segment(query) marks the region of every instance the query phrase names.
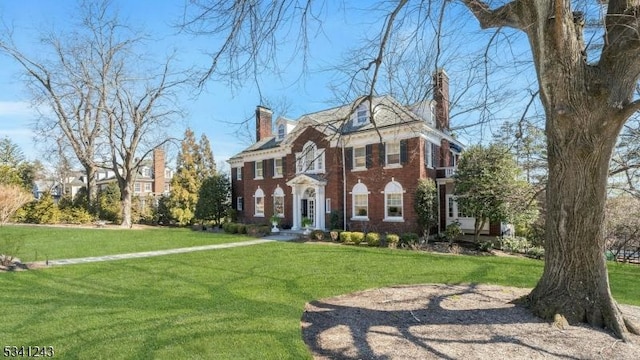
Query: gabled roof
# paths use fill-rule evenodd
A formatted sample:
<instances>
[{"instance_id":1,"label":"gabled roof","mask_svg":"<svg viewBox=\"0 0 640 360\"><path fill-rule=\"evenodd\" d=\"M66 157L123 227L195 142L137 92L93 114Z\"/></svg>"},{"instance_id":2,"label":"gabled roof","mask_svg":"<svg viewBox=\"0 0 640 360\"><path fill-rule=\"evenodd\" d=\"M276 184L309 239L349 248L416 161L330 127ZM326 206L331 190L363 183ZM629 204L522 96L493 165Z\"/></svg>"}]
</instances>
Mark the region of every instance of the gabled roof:
<instances>
[{"instance_id":1,"label":"gabled roof","mask_svg":"<svg viewBox=\"0 0 640 360\"><path fill-rule=\"evenodd\" d=\"M424 120L412 111L411 107L403 105L389 95L372 97L370 108L366 99L362 97L348 104L303 115L295 121L281 117L277 120L285 120L290 123L296 123L296 127L279 142L275 136L267 137L253 144L230 158L229 162L240 159L244 153L272 149L289 145L306 129L311 126L328 136L341 134L346 135L362 131L366 131L394 126L412 124L424 124ZM361 125L355 125L352 119L360 104L365 104L373 113L373 118L375 122L369 121Z\"/></svg>"}]
</instances>

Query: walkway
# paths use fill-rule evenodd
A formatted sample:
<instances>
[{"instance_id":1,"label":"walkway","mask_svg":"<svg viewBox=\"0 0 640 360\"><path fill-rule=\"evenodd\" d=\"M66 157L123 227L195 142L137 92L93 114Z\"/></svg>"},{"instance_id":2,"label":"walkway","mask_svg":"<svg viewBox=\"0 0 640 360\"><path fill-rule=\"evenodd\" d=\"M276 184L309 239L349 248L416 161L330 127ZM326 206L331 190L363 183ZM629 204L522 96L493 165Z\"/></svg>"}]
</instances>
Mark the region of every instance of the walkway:
<instances>
[{"instance_id":1,"label":"walkway","mask_svg":"<svg viewBox=\"0 0 640 360\"><path fill-rule=\"evenodd\" d=\"M142 252L121 254L90 257L52 260L48 260L46 263L42 262L43 265L53 266L57 266L88 263L140 258L151 257L192 252L223 249L237 247L248 246L279 241L289 241L295 238L283 235L273 235L264 238L246 241L221 244L199 246L162 250Z\"/></svg>"}]
</instances>

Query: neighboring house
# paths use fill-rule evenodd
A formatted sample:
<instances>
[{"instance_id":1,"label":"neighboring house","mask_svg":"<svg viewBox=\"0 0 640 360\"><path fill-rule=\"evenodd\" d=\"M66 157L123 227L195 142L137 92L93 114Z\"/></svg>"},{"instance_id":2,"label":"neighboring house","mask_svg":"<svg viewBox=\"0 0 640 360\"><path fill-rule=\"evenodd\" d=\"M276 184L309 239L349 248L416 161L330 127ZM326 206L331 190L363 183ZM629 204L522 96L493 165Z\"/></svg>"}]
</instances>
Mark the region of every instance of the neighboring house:
<instances>
[{"instance_id":1,"label":"neighboring house","mask_svg":"<svg viewBox=\"0 0 640 360\"><path fill-rule=\"evenodd\" d=\"M436 180L439 194L439 230L458 220L465 229L473 229L473 218L464 217L458 210L453 191L453 176L463 146L449 134L449 88L447 74L442 70L434 74L435 98L412 106L404 106L389 96L374 97L371 104L365 102L354 108L358 102L305 115L294 121L280 117L275 122L275 134L272 133L272 110L261 106L256 109L256 143L229 159L232 179L232 205L241 220L247 223L266 223L273 214L282 218L281 224L297 229L301 228L302 218L310 218L315 229L329 229L334 226L343 227L343 221L331 224L332 212L337 212L346 218L346 225L349 230L388 232L416 232L418 225L414 210L414 197L418 179L430 177ZM492 226L492 233L500 233L499 226Z\"/></svg>"},{"instance_id":2,"label":"neighboring house","mask_svg":"<svg viewBox=\"0 0 640 360\"><path fill-rule=\"evenodd\" d=\"M76 171L69 174L65 179L60 180L50 179L52 178L36 180L33 185L33 194L35 198L39 200L45 192L49 192L56 203L63 195L68 195L73 199L79 190L86 185L85 181L86 177L83 172Z\"/></svg>"},{"instance_id":3,"label":"neighboring house","mask_svg":"<svg viewBox=\"0 0 640 360\"><path fill-rule=\"evenodd\" d=\"M168 195L170 190L170 182L173 176L173 171L165 166L165 154L163 150L159 149L155 149L151 160L143 161L136 174L133 186L133 196L137 196L141 198L150 197L158 197L164 195ZM115 173L111 170L102 170L97 173L97 179L96 183L99 190L103 190L108 184L116 182Z\"/></svg>"}]
</instances>

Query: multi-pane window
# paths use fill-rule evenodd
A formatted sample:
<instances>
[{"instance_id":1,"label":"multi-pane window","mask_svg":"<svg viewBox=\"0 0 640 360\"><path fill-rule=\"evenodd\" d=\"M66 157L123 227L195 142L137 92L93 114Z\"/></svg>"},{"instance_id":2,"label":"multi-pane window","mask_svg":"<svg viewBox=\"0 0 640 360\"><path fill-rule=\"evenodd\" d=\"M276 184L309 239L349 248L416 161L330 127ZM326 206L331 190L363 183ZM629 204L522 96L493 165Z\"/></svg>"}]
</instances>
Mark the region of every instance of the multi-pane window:
<instances>
[{"instance_id":1,"label":"multi-pane window","mask_svg":"<svg viewBox=\"0 0 640 360\"><path fill-rule=\"evenodd\" d=\"M296 154L296 169L297 173L324 173L324 160L325 154L324 149L318 149L316 145L312 142L308 142L303 148L302 152Z\"/></svg>"},{"instance_id":2,"label":"multi-pane window","mask_svg":"<svg viewBox=\"0 0 640 360\"><path fill-rule=\"evenodd\" d=\"M359 181L352 189L352 200L353 204L352 209L352 217L354 218L367 219L368 215L368 200L369 192L367 188L364 184Z\"/></svg>"},{"instance_id":3,"label":"multi-pane window","mask_svg":"<svg viewBox=\"0 0 640 360\"><path fill-rule=\"evenodd\" d=\"M242 180L242 177L243 167L240 167L236 168L236 180Z\"/></svg>"},{"instance_id":4,"label":"multi-pane window","mask_svg":"<svg viewBox=\"0 0 640 360\"><path fill-rule=\"evenodd\" d=\"M283 175L283 159L281 158L276 158L274 161L274 177L282 177Z\"/></svg>"},{"instance_id":5,"label":"multi-pane window","mask_svg":"<svg viewBox=\"0 0 640 360\"><path fill-rule=\"evenodd\" d=\"M368 120L368 106L365 104L361 104L358 108L356 112L356 125L361 125L365 124Z\"/></svg>"},{"instance_id":6,"label":"multi-pane window","mask_svg":"<svg viewBox=\"0 0 640 360\"><path fill-rule=\"evenodd\" d=\"M238 211L242 211L243 209L243 197L237 197L236 202L236 208Z\"/></svg>"},{"instance_id":7,"label":"multi-pane window","mask_svg":"<svg viewBox=\"0 0 640 360\"><path fill-rule=\"evenodd\" d=\"M364 147L355 147L357 148L353 148L353 168L356 169L361 168L365 168L366 166L366 148Z\"/></svg>"},{"instance_id":8,"label":"multi-pane window","mask_svg":"<svg viewBox=\"0 0 640 360\"><path fill-rule=\"evenodd\" d=\"M255 164L255 178L258 179L262 179L263 177L263 161L256 161Z\"/></svg>"},{"instance_id":9,"label":"multi-pane window","mask_svg":"<svg viewBox=\"0 0 640 360\"><path fill-rule=\"evenodd\" d=\"M404 191L401 185L393 180L386 185L384 190L385 206L385 220L403 220L403 195Z\"/></svg>"},{"instance_id":10,"label":"multi-pane window","mask_svg":"<svg viewBox=\"0 0 640 360\"><path fill-rule=\"evenodd\" d=\"M285 195L283 190L278 186L274 192L273 196L274 206L274 215L281 217L284 217L284 197Z\"/></svg>"},{"instance_id":11,"label":"multi-pane window","mask_svg":"<svg viewBox=\"0 0 640 360\"><path fill-rule=\"evenodd\" d=\"M254 215L258 217L264 217L264 192L262 189L258 188L255 193L254 196L255 207L255 211Z\"/></svg>"},{"instance_id":12,"label":"multi-pane window","mask_svg":"<svg viewBox=\"0 0 640 360\"><path fill-rule=\"evenodd\" d=\"M141 192L141 184L137 182L135 183L134 184L134 193L137 193Z\"/></svg>"},{"instance_id":13,"label":"multi-pane window","mask_svg":"<svg viewBox=\"0 0 640 360\"><path fill-rule=\"evenodd\" d=\"M144 191L147 192L151 192L152 190L152 184L150 183L145 183L144 187Z\"/></svg>"},{"instance_id":14,"label":"multi-pane window","mask_svg":"<svg viewBox=\"0 0 640 360\"><path fill-rule=\"evenodd\" d=\"M285 126L284 124L280 124L278 127L278 131L277 135L279 140L282 140L284 138L285 132Z\"/></svg>"},{"instance_id":15,"label":"multi-pane window","mask_svg":"<svg viewBox=\"0 0 640 360\"><path fill-rule=\"evenodd\" d=\"M391 143L387 143L386 146L386 165L389 165L400 164L400 143L398 142L395 142Z\"/></svg>"}]
</instances>

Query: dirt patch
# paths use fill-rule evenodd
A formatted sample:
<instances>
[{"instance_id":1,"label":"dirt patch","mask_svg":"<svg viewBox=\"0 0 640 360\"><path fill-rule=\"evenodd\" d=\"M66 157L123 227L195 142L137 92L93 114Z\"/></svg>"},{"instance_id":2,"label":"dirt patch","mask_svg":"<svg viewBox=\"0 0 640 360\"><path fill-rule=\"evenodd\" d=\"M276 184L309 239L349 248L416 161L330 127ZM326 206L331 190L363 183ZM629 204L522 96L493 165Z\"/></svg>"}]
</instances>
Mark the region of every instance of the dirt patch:
<instances>
[{"instance_id":1,"label":"dirt patch","mask_svg":"<svg viewBox=\"0 0 640 360\"><path fill-rule=\"evenodd\" d=\"M640 337L634 337L632 342L624 343L605 331L594 329L584 325L564 327L545 322L534 316L525 308L511 304L511 301L529 293L530 289L483 285L418 285L383 288L365 291L312 302L306 305L301 321L303 339L316 359L544 359L636 359L640 350ZM627 317L640 322L640 307L624 306L620 307Z\"/></svg>"}]
</instances>

